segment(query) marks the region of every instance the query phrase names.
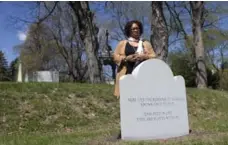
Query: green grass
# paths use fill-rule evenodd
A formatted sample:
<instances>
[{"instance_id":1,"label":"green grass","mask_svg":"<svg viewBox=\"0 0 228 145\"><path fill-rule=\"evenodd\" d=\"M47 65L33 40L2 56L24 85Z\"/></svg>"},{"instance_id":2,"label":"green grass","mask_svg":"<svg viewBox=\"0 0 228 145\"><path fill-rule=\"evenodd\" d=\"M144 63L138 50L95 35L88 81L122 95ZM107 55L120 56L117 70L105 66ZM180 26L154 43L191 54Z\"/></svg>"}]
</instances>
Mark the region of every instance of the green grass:
<instances>
[{"instance_id":1,"label":"green grass","mask_svg":"<svg viewBox=\"0 0 228 145\"><path fill-rule=\"evenodd\" d=\"M200 90L192 88L187 89L188 108L190 127L194 132L188 136L162 141L157 140L151 141L110 141L109 139L119 133L119 102L112 94L113 90L113 86L104 84L98 85L63 83L0 83L0 145L74 145L78 144L97 145L144 145L163 144L174 145L178 144L189 145L212 145L217 144L222 145L228 144L228 93L220 91L205 89Z\"/></svg>"}]
</instances>

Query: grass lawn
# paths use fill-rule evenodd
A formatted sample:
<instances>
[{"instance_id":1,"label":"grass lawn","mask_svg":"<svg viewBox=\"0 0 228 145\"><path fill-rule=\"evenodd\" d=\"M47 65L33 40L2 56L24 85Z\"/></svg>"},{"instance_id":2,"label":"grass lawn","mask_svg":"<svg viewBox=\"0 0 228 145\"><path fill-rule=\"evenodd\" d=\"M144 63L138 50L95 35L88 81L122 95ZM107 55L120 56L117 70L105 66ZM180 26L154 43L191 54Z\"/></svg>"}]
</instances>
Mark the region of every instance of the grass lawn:
<instances>
[{"instance_id":1,"label":"grass lawn","mask_svg":"<svg viewBox=\"0 0 228 145\"><path fill-rule=\"evenodd\" d=\"M189 119L190 126L192 133L188 136L166 140L166 141L159 140L149 141L124 141L111 139L118 134L120 130L119 121L119 103L112 94L113 90L113 86L109 85L96 85L84 84L62 83L0 83L0 145L74 145L78 144L91 145L154 145L160 144L175 145L179 144L184 145L223 145L228 144L228 93L226 92L207 89L200 89L188 88L187 92Z\"/></svg>"}]
</instances>

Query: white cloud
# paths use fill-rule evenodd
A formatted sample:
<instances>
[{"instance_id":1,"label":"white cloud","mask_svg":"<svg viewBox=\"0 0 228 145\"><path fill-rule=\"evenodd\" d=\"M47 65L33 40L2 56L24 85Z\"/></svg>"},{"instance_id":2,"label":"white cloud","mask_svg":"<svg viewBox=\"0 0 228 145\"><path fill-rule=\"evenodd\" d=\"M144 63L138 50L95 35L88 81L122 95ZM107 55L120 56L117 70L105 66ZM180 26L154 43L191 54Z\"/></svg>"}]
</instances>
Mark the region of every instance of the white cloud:
<instances>
[{"instance_id":1,"label":"white cloud","mask_svg":"<svg viewBox=\"0 0 228 145\"><path fill-rule=\"evenodd\" d=\"M26 33L21 31L19 31L17 35L19 40L21 41L25 41L26 39Z\"/></svg>"}]
</instances>

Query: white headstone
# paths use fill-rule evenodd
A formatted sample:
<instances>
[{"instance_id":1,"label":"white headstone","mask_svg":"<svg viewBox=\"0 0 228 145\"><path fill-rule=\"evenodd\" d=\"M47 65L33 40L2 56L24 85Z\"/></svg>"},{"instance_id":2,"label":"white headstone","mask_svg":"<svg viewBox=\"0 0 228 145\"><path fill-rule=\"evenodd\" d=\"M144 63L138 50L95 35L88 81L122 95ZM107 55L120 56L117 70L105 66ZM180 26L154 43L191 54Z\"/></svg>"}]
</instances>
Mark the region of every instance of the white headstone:
<instances>
[{"instance_id":1,"label":"white headstone","mask_svg":"<svg viewBox=\"0 0 228 145\"><path fill-rule=\"evenodd\" d=\"M122 139L127 140L137 140L160 139L166 139L174 137L177 137L189 134L189 127L186 94L185 82L182 76L174 76L171 70L167 64L161 60L157 59L151 59L142 63L134 69L131 75L125 75L120 78L120 104L121 126L121 135Z\"/></svg>"},{"instance_id":2,"label":"white headstone","mask_svg":"<svg viewBox=\"0 0 228 145\"><path fill-rule=\"evenodd\" d=\"M18 73L17 78L17 82L22 82L22 65L20 61L19 60Z\"/></svg>"},{"instance_id":3,"label":"white headstone","mask_svg":"<svg viewBox=\"0 0 228 145\"><path fill-rule=\"evenodd\" d=\"M28 73L26 71L25 78L25 82L28 82Z\"/></svg>"}]
</instances>

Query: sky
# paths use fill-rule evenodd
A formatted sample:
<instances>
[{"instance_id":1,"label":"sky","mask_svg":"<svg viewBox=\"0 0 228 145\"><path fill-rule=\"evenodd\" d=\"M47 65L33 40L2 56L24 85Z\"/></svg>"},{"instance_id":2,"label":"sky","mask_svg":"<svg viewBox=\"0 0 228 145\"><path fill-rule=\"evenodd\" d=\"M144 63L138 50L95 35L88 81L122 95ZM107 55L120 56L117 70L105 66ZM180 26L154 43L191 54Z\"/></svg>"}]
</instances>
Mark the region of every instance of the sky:
<instances>
[{"instance_id":1,"label":"sky","mask_svg":"<svg viewBox=\"0 0 228 145\"><path fill-rule=\"evenodd\" d=\"M12 60L13 60L18 56L18 52L14 51L14 46L21 44L26 38L26 28L28 24L29 23L20 23L15 21L15 17L27 20L30 20L30 18L32 7L31 2L1 2L0 5L0 43L0 50L2 50L5 54L6 58L9 64ZM223 19L225 20L221 21L220 27L227 28L227 19ZM111 45L114 49L117 43L112 41ZM102 14L105 11L101 11ZM101 16L102 17L105 15Z\"/></svg>"},{"instance_id":2,"label":"sky","mask_svg":"<svg viewBox=\"0 0 228 145\"><path fill-rule=\"evenodd\" d=\"M14 21L16 20L10 17L13 17L26 18L25 12L29 9L24 6L22 6L22 3L16 2L1 2L0 5L0 50L2 50L5 54L6 58L9 64L12 60L13 60L18 56L18 52L14 49L14 46L21 44L25 40L26 36L26 28L25 30L26 25Z\"/></svg>"}]
</instances>

